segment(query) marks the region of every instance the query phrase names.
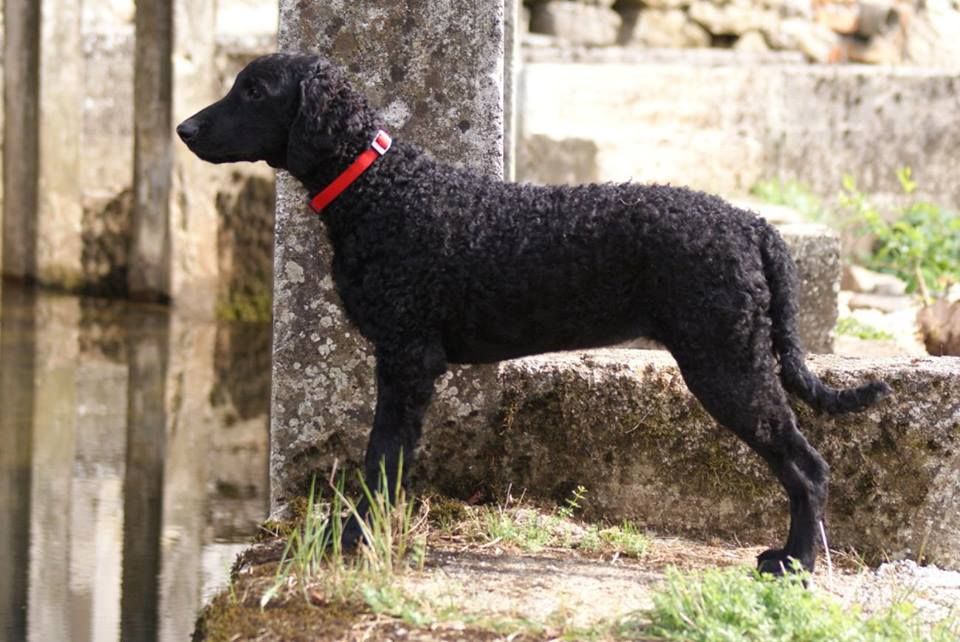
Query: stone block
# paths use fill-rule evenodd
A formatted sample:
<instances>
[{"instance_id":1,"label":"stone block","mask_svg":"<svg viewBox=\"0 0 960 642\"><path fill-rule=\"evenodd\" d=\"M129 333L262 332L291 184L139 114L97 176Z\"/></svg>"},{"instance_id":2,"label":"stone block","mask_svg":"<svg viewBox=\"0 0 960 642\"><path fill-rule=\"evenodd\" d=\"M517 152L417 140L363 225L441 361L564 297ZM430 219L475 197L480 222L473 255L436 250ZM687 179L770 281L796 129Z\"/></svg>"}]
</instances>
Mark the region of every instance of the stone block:
<instances>
[{"instance_id":1,"label":"stone block","mask_svg":"<svg viewBox=\"0 0 960 642\"><path fill-rule=\"evenodd\" d=\"M535 4L531 10L530 31L557 37L570 43L585 45L609 45L616 42L620 23L620 16L610 8L598 5L584 4L577 2L556 0Z\"/></svg>"},{"instance_id":2,"label":"stone block","mask_svg":"<svg viewBox=\"0 0 960 642\"><path fill-rule=\"evenodd\" d=\"M535 135L521 139L517 152L518 170L526 181L543 184L578 184L599 181L596 162L597 146L593 141L573 138L553 139L544 135Z\"/></svg>"},{"instance_id":3,"label":"stone block","mask_svg":"<svg viewBox=\"0 0 960 642\"><path fill-rule=\"evenodd\" d=\"M829 353L833 351L833 331L838 317L838 297L840 277L839 237L826 226L806 223L777 226L797 266L800 283L799 301L800 305L798 324L801 337L807 353Z\"/></svg>"},{"instance_id":4,"label":"stone block","mask_svg":"<svg viewBox=\"0 0 960 642\"><path fill-rule=\"evenodd\" d=\"M502 363L499 369L499 416L496 425L462 432L456 423L435 426L426 433L418 478L426 484L465 497L479 488L524 490L529 497L563 500L579 484L588 488L587 517L610 520L631 519L657 532L735 538L740 541L773 544L785 537L788 518L786 496L759 457L727 431L719 429L686 388L673 360L663 351L606 350L586 353L559 353ZM813 370L832 386L850 386L869 379L885 379L894 389L895 395L863 413L835 417L819 416L797 404L799 427L832 466L831 495L826 525L832 548L853 548L869 560L920 557L946 568L960 568L960 504L955 500L960 483L960 358L862 360L818 355L808 360Z\"/></svg>"}]
</instances>

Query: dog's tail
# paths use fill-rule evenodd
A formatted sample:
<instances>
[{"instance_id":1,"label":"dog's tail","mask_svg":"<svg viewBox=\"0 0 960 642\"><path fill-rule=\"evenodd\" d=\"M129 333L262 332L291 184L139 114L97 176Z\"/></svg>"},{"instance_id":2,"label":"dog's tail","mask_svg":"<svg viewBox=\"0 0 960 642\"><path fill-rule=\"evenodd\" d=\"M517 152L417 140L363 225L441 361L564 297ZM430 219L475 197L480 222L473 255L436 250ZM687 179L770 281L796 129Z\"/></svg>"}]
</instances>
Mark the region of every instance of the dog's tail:
<instances>
[{"instance_id":1,"label":"dog's tail","mask_svg":"<svg viewBox=\"0 0 960 642\"><path fill-rule=\"evenodd\" d=\"M770 310L773 346L781 365L780 377L784 388L795 395L818 412L833 414L860 411L872 405L892 392L886 382L876 381L846 389L837 389L825 384L807 368L797 328L799 282L795 266L780 235L772 226L764 223L763 238L760 243L765 276L771 293Z\"/></svg>"}]
</instances>

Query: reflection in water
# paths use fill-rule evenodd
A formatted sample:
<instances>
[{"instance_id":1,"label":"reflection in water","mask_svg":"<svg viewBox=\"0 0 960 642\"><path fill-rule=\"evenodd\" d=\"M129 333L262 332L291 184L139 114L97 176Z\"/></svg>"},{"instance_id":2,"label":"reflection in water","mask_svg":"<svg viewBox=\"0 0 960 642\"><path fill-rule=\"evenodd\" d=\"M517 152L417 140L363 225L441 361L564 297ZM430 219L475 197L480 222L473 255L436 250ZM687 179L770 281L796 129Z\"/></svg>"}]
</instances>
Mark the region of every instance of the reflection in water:
<instances>
[{"instance_id":1,"label":"reflection in water","mask_svg":"<svg viewBox=\"0 0 960 642\"><path fill-rule=\"evenodd\" d=\"M267 513L267 412L269 393L269 326L221 326L182 319L163 308L37 293L3 282L0 295L0 579L0 640L188 640L201 601L223 582L234 553Z\"/></svg>"}]
</instances>

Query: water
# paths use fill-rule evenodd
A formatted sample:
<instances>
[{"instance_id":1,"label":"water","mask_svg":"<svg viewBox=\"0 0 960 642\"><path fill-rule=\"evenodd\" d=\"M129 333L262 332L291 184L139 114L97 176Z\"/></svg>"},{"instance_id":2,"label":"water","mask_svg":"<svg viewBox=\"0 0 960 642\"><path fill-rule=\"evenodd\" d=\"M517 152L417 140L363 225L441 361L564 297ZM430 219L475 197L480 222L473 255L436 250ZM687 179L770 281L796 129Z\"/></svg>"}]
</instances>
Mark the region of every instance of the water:
<instances>
[{"instance_id":1,"label":"water","mask_svg":"<svg viewBox=\"0 0 960 642\"><path fill-rule=\"evenodd\" d=\"M223 585L234 556L253 534L268 509L268 470L269 326L229 325L192 321L161 308L31 291L5 282L0 287L0 640L49 642L187 640L203 600Z\"/></svg>"}]
</instances>

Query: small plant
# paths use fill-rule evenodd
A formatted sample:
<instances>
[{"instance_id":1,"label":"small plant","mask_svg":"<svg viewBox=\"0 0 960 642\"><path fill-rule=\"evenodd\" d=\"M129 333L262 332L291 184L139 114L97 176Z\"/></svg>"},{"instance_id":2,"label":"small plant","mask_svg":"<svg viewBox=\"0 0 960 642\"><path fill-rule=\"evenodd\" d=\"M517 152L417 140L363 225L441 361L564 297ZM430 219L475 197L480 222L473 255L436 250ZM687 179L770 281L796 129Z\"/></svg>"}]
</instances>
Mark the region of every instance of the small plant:
<instances>
[{"instance_id":1,"label":"small plant","mask_svg":"<svg viewBox=\"0 0 960 642\"><path fill-rule=\"evenodd\" d=\"M640 558L646 553L649 547L649 539L634 523L624 520L620 525L601 530L599 534L600 538L613 548L617 552L632 558Z\"/></svg>"},{"instance_id":2,"label":"small plant","mask_svg":"<svg viewBox=\"0 0 960 642\"><path fill-rule=\"evenodd\" d=\"M574 517L574 514L582 508L581 504L584 500L588 490L582 485L578 485L573 491L571 496L565 500L565 506L557 508L557 515L564 519L570 519Z\"/></svg>"},{"instance_id":3,"label":"small plant","mask_svg":"<svg viewBox=\"0 0 960 642\"><path fill-rule=\"evenodd\" d=\"M893 335L887 331L876 328L851 316L846 316L838 319L835 330L837 334L856 337L860 339L881 341L894 339Z\"/></svg>"},{"instance_id":4,"label":"small plant","mask_svg":"<svg viewBox=\"0 0 960 642\"><path fill-rule=\"evenodd\" d=\"M876 236L875 252L867 259L868 267L892 272L905 281L909 292L919 292L926 305L931 301L931 292L944 293L960 279L960 216L946 211L933 203L913 198L917 185L909 168L901 168L896 173L905 195L912 198L908 204L897 209L892 217L885 217L875 205L858 189L852 177L844 177L840 202L861 229Z\"/></svg>"}]
</instances>

